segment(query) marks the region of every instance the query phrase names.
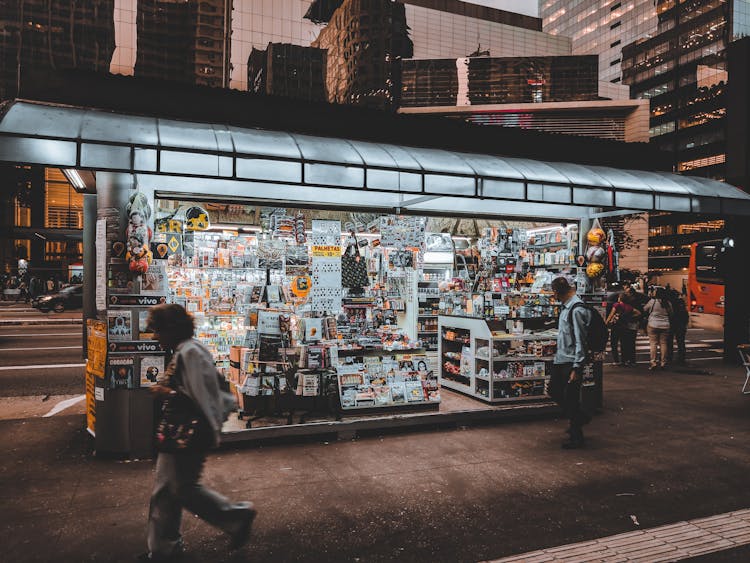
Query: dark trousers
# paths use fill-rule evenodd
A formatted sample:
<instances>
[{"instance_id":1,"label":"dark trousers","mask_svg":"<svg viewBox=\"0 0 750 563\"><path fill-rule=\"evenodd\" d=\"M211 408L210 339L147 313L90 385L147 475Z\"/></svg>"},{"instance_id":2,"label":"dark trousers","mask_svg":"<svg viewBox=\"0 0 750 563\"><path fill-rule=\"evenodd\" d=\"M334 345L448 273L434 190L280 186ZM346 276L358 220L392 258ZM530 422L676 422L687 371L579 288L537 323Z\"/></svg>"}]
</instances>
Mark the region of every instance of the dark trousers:
<instances>
[{"instance_id":1,"label":"dark trousers","mask_svg":"<svg viewBox=\"0 0 750 563\"><path fill-rule=\"evenodd\" d=\"M624 364L636 364L636 344L637 330L633 330L626 328L619 328L620 335L621 359Z\"/></svg>"},{"instance_id":2,"label":"dark trousers","mask_svg":"<svg viewBox=\"0 0 750 563\"><path fill-rule=\"evenodd\" d=\"M155 483L150 502L148 526L148 549L154 555L169 557L178 553L182 546L182 538L180 532L181 517L183 508L197 515L210 524L226 532L231 533L237 530L246 509L231 504L228 499L199 483L205 460L205 451L180 453L159 453L157 457Z\"/></svg>"},{"instance_id":3,"label":"dark trousers","mask_svg":"<svg viewBox=\"0 0 750 563\"><path fill-rule=\"evenodd\" d=\"M614 363L620 363L620 361L625 361L623 357L621 360L620 350L621 330L618 326L613 326L610 330L610 341L612 357Z\"/></svg>"},{"instance_id":4,"label":"dark trousers","mask_svg":"<svg viewBox=\"0 0 750 563\"><path fill-rule=\"evenodd\" d=\"M687 327L676 327L672 329L671 328L668 336L667 351L667 361L671 362L673 359L673 348L676 339L677 349L677 362L680 364L684 364L686 360L686 347L685 343Z\"/></svg>"},{"instance_id":5,"label":"dark trousers","mask_svg":"<svg viewBox=\"0 0 750 563\"><path fill-rule=\"evenodd\" d=\"M562 409L565 416L569 419L571 429L581 434L581 427L585 424L590 421L590 415L583 411L580 400L581 394L581 384L582 382L580 376L575 382L568 382L573 365L572 363L566 363L562 364L553 364L552 371L548 385L548 394Z\"/></svg>"}]
</instances>

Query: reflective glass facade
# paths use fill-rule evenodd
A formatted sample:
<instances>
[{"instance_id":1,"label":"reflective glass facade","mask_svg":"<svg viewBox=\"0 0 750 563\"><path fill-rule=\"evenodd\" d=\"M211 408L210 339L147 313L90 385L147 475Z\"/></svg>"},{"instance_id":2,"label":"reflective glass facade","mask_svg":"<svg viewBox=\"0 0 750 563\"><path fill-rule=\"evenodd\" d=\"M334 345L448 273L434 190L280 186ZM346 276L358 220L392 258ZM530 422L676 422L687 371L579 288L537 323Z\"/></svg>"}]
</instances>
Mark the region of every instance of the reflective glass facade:
<instances>
[{"instance_id":1,"label":"reflective glass facade","mask_svg":"<svg viewBox=\"0 0 750 563\"><path fill-rule=\"evenodd\" d=\"M658 5L658 33L654 37L627 45L623 50L623 81L630 85L632 97L650 100L652 141L660 148L674 153L674 166L677 171L720 179L724 179L725 145L726 88L728 80L726 57L726 47L732 39L732 14L747 7L747 2L734 3L723 0L689 0L679 3L672 0L659 0Z\"/></svg>"},{"instance_id":2,"label":"reflective glass facade","mask_svg":"<svg viewBox=\"0 0 750 563\"><path fill-rule=\"evenodd\" d=\"M621 51L624 45L655 33L657 24L654 0L616 0L612 1L590 0L540 0L540 16L543 21L543 31L558 35L571 37L572 41L572 54L577 55L599 55L599 79L608 82L619 82L622 76L621 65L622 60Z\"/></svg>"}]
</instances>

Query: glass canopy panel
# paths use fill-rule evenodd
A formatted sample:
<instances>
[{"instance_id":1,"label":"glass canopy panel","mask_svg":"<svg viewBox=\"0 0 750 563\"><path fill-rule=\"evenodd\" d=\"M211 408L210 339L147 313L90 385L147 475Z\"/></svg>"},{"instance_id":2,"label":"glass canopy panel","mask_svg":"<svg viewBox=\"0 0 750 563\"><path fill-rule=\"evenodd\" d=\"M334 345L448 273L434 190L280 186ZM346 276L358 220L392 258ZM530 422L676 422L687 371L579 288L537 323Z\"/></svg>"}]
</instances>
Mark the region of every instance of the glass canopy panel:
<instances>
[{"instance_id":1,"label":"glass canopy panel","mask_svg":"<svg viewBox=\"0 0 750 563\"><path fill-rule=\"evenodd\" d=\"M314 202L320 206L341 207L353 209L393 209L399 205L398 195L385 193L301 185L273 184L241 180L201 179L202 193L211 194L213 199L220 201L225 200L235 202L244 200L282 203L307 203ZM184 178L173 176L139 175L138 180L140 186L155 189L157 197L183 196L192 192L186 187Z\"/></svg>"},{"instance_id":2,"label":"glass canopy panel","mask_svg":"<svg viewBox=\"0 0 750 563\"><path fill-rule=\"evenodd\" d=\"M81 123L85 110L74 108L61 108L38 104L16 102L12 104L0 123L0 132L52 137L58 137L72 140L78 138L81 128Z\"/></svg>"},{"instance_id":3,"label":"glass canopy panel","mask_svg":"<svg viewBox=\"0 0 750 563\"><path fill-rule=\"evenodd\" d=\"M704 197L698 196L692 198L692 211L696 213L721 214L721 200L717 197Z\"/></svg>"},{"instance_id":4,"label":"glass canopy panel","mask_svg":"<svg viewBox=\"0 0 750 563\"><path fill-rule=\"evenodd\" d=\"M461 174L475 176L475 170L469 166L466 162L455 153L443 150L411 147L403 147L421 166L426 172L437 173L444 173Z\"/></svg>"},{"instance_id":5,"label":"glass canopy panel","mask_svg":"<svg viewBox=\"0 0 750 563\"><path fill-rule=\"evenodd\" d=\"M528 184L527 189L527 198L531 201L547 202L552 203L570 204L572 200L571 188L567 186L553 186L541 184Z\"/></svg>"},{"instance_id":6,"label":"glass canopy panel","mask_svg":"<svg viewBox=\"0 0 750 563\"><path fill-rule=\"evenodd\" d=\"M689 197L683 197L660 194L656 194L655 201L656 209L661 211L682 212L691 212L691 202Z\"/></svg>"},{"instance_id":7,"label":"glass canopy panel","mask_svg":"<svg viewBox=\"0 0 750 563\"><path fill-rule=\"evenodd\" d=\"M212 126L216 140L218 150L223 152L232 153L234 152L234 145L231 133L225 126L216 124Z\"/></svg>"},{"instance_id":8,"label":"glass canopy panel","mask_svg":"<svg viewBox=\"0 0 750 563\"><path fill-rule=\"evenodd\" d=\"M560 205L544 203L533 203L518 201L483 200L448 196L410 205L409 209L416 213L433 213L474 216L486 216L499 218L511 216L567 220L576 220L588 214L589 210L584 207L576 207L568 205Z\"/></svg>"},{"instance_id":9,"label":"glass canopy panel","mask_svg":"<svg viewBox=\"0 0 750 563\"><path fill-rule=\"evenodd\" d=\"M164 173L193 175L204 176L215 176L219 175L219 165L217 156L210 154L192 153L162 150L160 157L160 171Z\"/></svg>"},{"instance_id":10,"label":"glass canopy panel","mask_svg":"<svg viewBox=\"0 0 750 563\"><path fill-rule=\"evenodd\" d=\"M414 171L421 171L422 168L415 158L403 147L397 145L387 144L381 144L380 145L393 159L396 163L399 169Z\"/></svg>"},{"instance_id":11,"label":"glass canopy panel","mask_svg":"<svg viewBox=\"0 0 750 563\"><path fill-rule=\"evenodd\" d=\"M655 209L654 204L654 195L652 191L646 192L617 190L614 194L615 198L614 203L616 207L626 209L637 209L647 211Z\"/></svg>"},{"instance_id":12,"label":"glass canopy panel","mask_svg":"<svg viewBox=\"0 0 750 563\"><path fill-rule=\"evenodd\" d=\"M524 183L516 181L506 181L484 178L481 181L482 196L490 198L507 199L512 199L521 200L525 199L526 192Z\"/></svg>"},{"instance_id":13,"label":"glass canopy panel","mask_svg":"<svg viewBox=\"0 0 750 563\"><path fill-rule=\"evenodd\" d=\"M83 116L81 128L81 139L86 140L96 140L127 144L135 144L157 146L159 139L157 129L157 119L148 117L122 115L113 113L107 113L91 110Z\"/></svg>"},{"instance_id":14,"label":"glass canopy panel","mask_svg":"<svg viewBox=\"0 0 750 563\"><path fill-rule=\"evenodd\" d=\"M295 134L291 135L297 143L304 159L315 161L346 164L360 165L364 164L362 157L347 140L339 139Z\"/></svg>"},{"instance_id":15,"label":"glass canopy panel","mask_svg":"<svg viewBox=\"0 0 750 563\"><path fill-rule=\"evenodd\" d=\"M585 205L605 207L610 207L614 205L614 192L610 189L583 188L575 187L573 189L573 203L581 205Z\"/></svg>"},{"instance_id":16,"label":"glass canopy panel","mask_svg":"<svg viewBox=\"0 0 750 563\"><path fill-rule=\"evenodd\" d=\"M300 152L293 138L290 134L283 132L254 129L231 127L228 128L232 137L235 151L241 155L252 155L267 156L299 160L301 156Z\"/></svg>"},{"instance_id":17,"label":"glass canopy panel","mask_svg":"<svg viewBox=\"0 0 750 563\"><path fill-rule=\"evenodd\" d=\"M134 171L153 172L157 172L157 151L153 149L144 149L135 147L134 152L134 166L133 164Z\"/></svg>"},{"instance_id":18,"label":"glass canopy panel","mask_svg":"<svg viewBox=\"0 0 750 563\"><path fill-rule=\"evenodd\" d=\"M623 189L627 190L652 191L652 187L640 179L638 171L628 171L607 167L591 165L586 167L609 183L618 190Z\"/></svg>"},{"instance_id":19,"label":"glass canopy panel","mask_svg":"<svg viewBox=\"0 0 750 563\"><path fill-rule=\"evenodd\" d=\"M162 147L186 148L205 151L216 152L218 147L212 125L208 124L160 119L158 121L159 143Z\"/></svg>"},{"instance_id":20,"label":"glass canopy panel","mask_svg":"<svg viewBox=\"0 0 750 563\"><path fill-rule=\"evenodd\" d=\"M72 167L76 166L76 143L71 141L65 141L25 138L16 138L9 142L0 142L0 161L22 162L32 164L43 164Z\"/></svg>"},{"instance_id":21,"label":"glass canopy panel","mask_svg":"<svg viewBox=\"0 0 750 563\"><path fill-rule=\"evenodd\" d=\"M524 178L530 181L543 183L547 182L554 183L569 184L570 182L568 178L557 170L548 164L543 162L529 159L523 159L504 157L504 160L511 166L521 172Z\"/></svg>"},{"instance_id":22,"label":"glass canopy panel","mask_svg":"<svg viewBox=\"0 0 750 563\"><path fill-rule=\"evenodd\" d=\"M435 174L425 174L425 193L436 193L450 195L474 196L476 186L474 177L469 177L451 176Z\"/></svg>"},{"instance_id":23,"label":"glass canopy panel","mask_svg":"<svg viewBox=\"0 0 750 563\"><path fill-rule=\"evenodd\" d=\"M129 171L131 167L131 147L127 146L122 146L87 143L81 143L81 158L80 162L82 167L87 168L107 169Z\"/></svg>"},{"instance_id":24,"label":"glass canopy panel","mask_svg":"<svg viewBox=\"0 0 750 563\"><path fill-rule=\"evenodd\" d=\"M655 191L661 193L682 194L686 195L690 193L684 186L679 184L669 176L662 175L658 173L645 171L637 171L638 177L650 186Z\"/></svg>"},{"instance_id":25,"label":"glass canopy panel","mask_svg":"<svg viewBox=\"0 0 750 563\"><path fill-rule=\"evenodd\" d=\"M421 192L421 175L393 170L384 170L371 168L367 170L367 188L374 190L381 190L411 192Z\"/></svg>"},{"instance_id":26,"label":"glass canopy panel","mask_svg":"<svg viewBox=\"0 0 750 563\"><path fill-rule=\"evenodd\" d=\"M359 141L348 141L350 145L354 148L364 161L367 166L383 167L393 169L397 169L398 165L392 156L379 144Z\"/></svg>"},{"instance_id":27,"label":"glass canopy panel","mask_svg":"<svg viewBox=\"0 0 750 563\"><path fill-rule=\"evenodd\" d=\"M305 183L327 186L338 186L352 188L364 188L364 168L341 166L324 164L304 163L304 177Z\"/></svg>"},{"instance_id":28,"label":"glass canopy panel","mask_svg":"<svg viewBox=\"0 0 750 563\"><path fill-rule=\"evenodd\" d=\"M495 156L478 154L460 153L461 158L465 161L475 170L478 175L486 177L502 179L514 179L523 180L524 176L521 172L509 164L504 158Z\"/></svg>"},{"instance_id":29,"label":"glass canopy panel","mask_svg":"<svg viewBox=\"0 0 750 563\"><path fill-rule=\"evenodd\" d=\"M702 177L680 176L680 179L689 181L688 187L691 188L697 184L702 187L696 189L706 190L701 192L695 191L696 195L722 197L732 199L750 200L750 194L736 187L726 183Z\"/></svg>"},{"instance_id":30,"label":"glass canopy panel","mask_svg":"<svg viewBox=\"0 0 750 563\"><path fill-rule=\"evenodd\" d=\"M572 163L555 162L549 164L567 177L573 185L588 186L604 188L610 188L614 187L612 183L605 178L599 175L589 167Z\"/></svg>"},{"instance_id":31,"label":"glass canopy panel","mask_svg":"<svg viewBox=\"0 0 750 563\"><path fill-rule=\"evenodd\" d=\"M278 160L236 158L237 177L242 178L280 182L301 183L302 177L302 165L298 162Z\"/></svg>"}]
</instances>

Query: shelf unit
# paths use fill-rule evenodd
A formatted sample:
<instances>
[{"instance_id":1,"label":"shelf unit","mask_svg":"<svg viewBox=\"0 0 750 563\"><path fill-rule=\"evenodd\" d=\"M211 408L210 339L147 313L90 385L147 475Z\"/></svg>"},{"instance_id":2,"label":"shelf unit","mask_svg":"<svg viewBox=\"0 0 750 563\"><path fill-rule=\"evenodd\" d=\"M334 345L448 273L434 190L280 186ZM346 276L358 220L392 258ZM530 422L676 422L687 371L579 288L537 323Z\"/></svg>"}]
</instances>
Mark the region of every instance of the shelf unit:
<instances>
[{"instance_id":1,"label":"shelf unit","mask_svg":"<svg viewBox=\"0 0 750 563\"><path fill-rule=\"evenodd\" d=\"M487 321L480 318L441 316L439 320L440 338L439 355L440 361L440 385L486 402L499 403L546 399L546 382L550 374L556 343L556 331L549 330L534 334L506 334L504 321ZM458 366L458 373L454 373L456 368L451 366Z\"/></svg>"},{"instance_id":2,"label":"shelf unit","mask_svg":"<svg viewBox=\"0 0 750 563\"><path fill-rule=\"evenodd\" d=\"M417 336L423 343L426 350L431 351L436 351L438 347L438 333L437 326L439 294L437 291L438 285L438 280L422 280L418 281L417 293L418 303L417 326Z\"/></svg>"}]
</instances>

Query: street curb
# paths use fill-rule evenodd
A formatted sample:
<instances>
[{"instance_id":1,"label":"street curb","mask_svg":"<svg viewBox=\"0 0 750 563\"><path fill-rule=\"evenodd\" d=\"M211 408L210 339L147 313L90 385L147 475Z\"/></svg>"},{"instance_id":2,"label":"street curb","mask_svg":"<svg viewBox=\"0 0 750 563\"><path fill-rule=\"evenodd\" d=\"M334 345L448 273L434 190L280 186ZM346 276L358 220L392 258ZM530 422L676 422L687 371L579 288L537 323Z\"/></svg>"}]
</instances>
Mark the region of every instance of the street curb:
<instances>
[{"instance_id":1,"label":"street curb","mask_svg":"<svg viewBox=\"0 0 750 563\"><path fill-rule=\"evenodd\" d=\"M84 323L82 319L2 319L0 322L0 326L32 325L47 325L70 324L76 324L80 325Z\"/></svg>"}]
</instances>

